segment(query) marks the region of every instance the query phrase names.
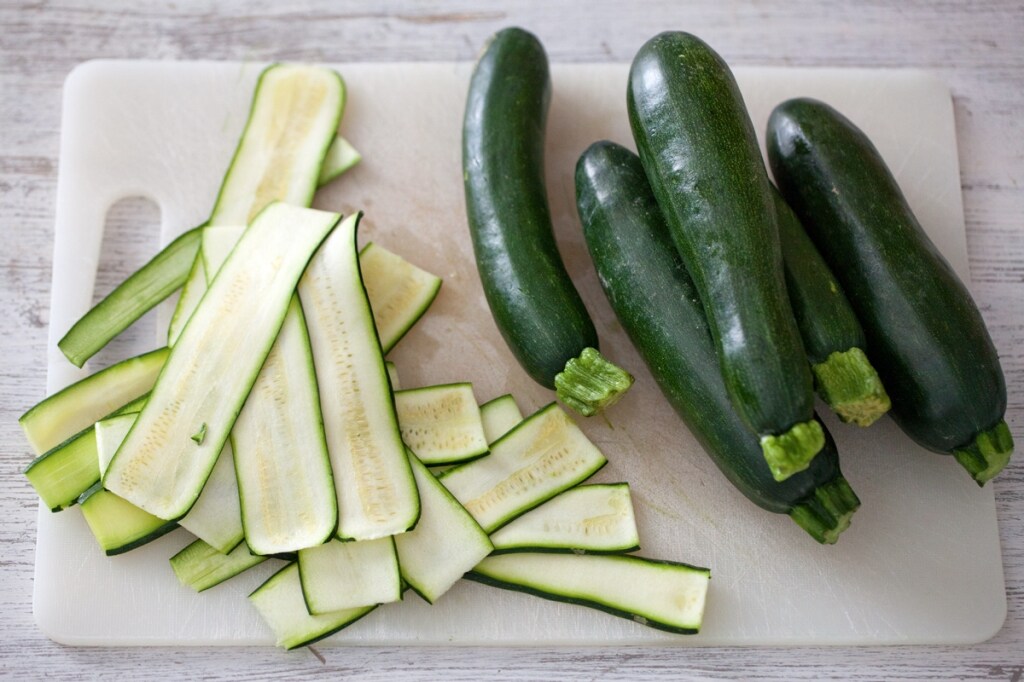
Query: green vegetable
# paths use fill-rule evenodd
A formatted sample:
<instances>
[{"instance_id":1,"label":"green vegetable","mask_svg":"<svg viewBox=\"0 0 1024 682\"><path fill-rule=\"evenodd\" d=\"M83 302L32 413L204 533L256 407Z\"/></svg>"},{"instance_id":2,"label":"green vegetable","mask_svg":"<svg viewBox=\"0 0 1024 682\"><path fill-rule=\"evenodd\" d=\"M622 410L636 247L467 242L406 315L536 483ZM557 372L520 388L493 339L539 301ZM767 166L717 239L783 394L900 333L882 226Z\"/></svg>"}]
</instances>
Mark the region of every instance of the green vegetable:
<instances>
[{"instance_id":1,"label":"green vegetable","mask_svg":"<svg viewBox=\"0 0 1024 682\"><path fill-rule=\"evenodd\" d=\"M495 35L477 64L470 83L463 128L463 166L467 215L478 269L487 300L499 330L518 361L535 381L556 391L561 401L587 417L615 402L631 384L633 378L598 354L598 337L590 317L563 264L555 242L545 186L543 154L550 85L547 57L537 38L522 29L509 28Z\"/></svg>"},{"instance_id":2,"label":"green vegetable","mask_svg":"<svg viewBox=\"0 0 1024 682\"><path fill-rule=\"evenodd\" d=\"M828 105L808 99L787 100L773 111L767 128L769 160L781 190L842 285L863 326L873 362L891 396L893 420L917 443L935 452L953 454L980 485L995 476L1008 462L1014 443L1005 422L1006 387L998 356L981 316L968 291L922 229L879 153L861 130Z\"/></svg>"},{"instance_id":3,"label":"green vegetable","mask_svg":"<svg viewBox=\"0 0 1024 682\"><path fill-rule=\"evenodd\" d=\"M787 296L771 188L744 103L728 66L711 48L690 33L665 32L648 41L636 55L629 74L628 109L634 138L650 184L670 227L672 238L698 290L718 353L718 359L732 403L750 429L762 439L764 453L778 481L806 468L825 440L813 415L813 381Z\"/></svg>"},{"instance_id":4,"label":"green vegetable","mask_svg":"<svg viewBox=\"0 0 1024 682\"><path fill-rule=\"evenodd\" d=\"M812 460L809 467L780 482L774 480L754 435L749 432L732 404L717 363L714 342L695 287L672 244L664 218L652 193L638 157L615 143L601 142L592 145L580 158L576 171L577 202L586 240L600 280L610 304L668 400L722 472L748 499L770 512L788 514L819 542L832 543L847 526L859 502L841 474L835 447L826 430L823 452Z\"/></svg>"}]
</instances>

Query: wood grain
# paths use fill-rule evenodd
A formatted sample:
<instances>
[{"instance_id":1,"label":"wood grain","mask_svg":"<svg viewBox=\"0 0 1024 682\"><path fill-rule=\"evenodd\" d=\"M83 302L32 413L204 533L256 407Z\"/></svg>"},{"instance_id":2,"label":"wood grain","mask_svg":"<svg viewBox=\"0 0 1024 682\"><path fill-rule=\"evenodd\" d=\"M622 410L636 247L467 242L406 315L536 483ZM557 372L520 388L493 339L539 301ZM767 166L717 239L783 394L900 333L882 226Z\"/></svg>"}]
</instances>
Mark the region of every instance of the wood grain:
<instances>
[{"instance_id":1,"label":"wood grain","mask_svg":"<svg viewBox=\"0 0 1024 682\"><path fill-rule=\"evenodd\" d=\"M333 677L476 680L486 677L569 680L663 678L800 680L821 679L917 679L1024 680L1024 462L1019 455L995 482L1009 606L1006 625L993 640L975 647L734 649L559 649L555 650L332 648L286 653L268 649L74 649L53 644L36 629L30 612L37 500L19 472L30 456L15 419L43 394L61 93L64 76L79 62L98 57L120 58L375 61L472 59L490 33L513 23L537 32L555 61L628 61L643 41L662 29L685 29L703 36L733 64L918 67L934 71L954 93L973 292L1001 352L1009 390L1008 422L1019 443L1024 442L1024 121L1024 5L1018 2L778 2L518 3L426 2L222 3L210 2L140 2L118 8L102 2L5 2L0 7L0 193L0 223L5 242L0 303L0 416L0 506L3 579L0 583L0 676L28 678L206 678ZM139 264L145 244L132 245L107 258L98 288L108 287ZM156 220L145 206L121 205L109 226L129 238L133 220Z\"/></svg>"}]
</instances>

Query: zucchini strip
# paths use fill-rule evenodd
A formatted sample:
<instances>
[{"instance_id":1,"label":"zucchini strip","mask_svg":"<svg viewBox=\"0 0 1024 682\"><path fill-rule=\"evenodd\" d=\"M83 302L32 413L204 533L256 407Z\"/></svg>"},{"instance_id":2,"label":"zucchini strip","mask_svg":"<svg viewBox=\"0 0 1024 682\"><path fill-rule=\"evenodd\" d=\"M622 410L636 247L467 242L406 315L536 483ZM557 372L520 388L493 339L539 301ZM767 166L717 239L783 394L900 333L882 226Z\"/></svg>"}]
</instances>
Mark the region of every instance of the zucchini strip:
<instances>
[{"instance_id":1,"label":"zucchini strip","mask_svg":"<svg viewBox=\"0 0 1024 682\"><path fill-rule=\"evenodd\" d=\"M654 628L680 634L694 634L700 630L704 613L710 570L680 563L620 555L510 554L486 558L466 577L489 585L527 593L547 599L587 606Z\"/></svg>"},{"instance_id":2,"label":"zucchini strip","mask_svg":"<svg viewBox=\"0 0 1024 682\"><path fill-rule=\"evenodd\" d=\"M442 483L487 532L491 532L561 492L588 478L606 463L605 457L557 404L553 403L534 414L492 445L489 456L445 471L440 477Z\"/></svg>"},{"instance_id":3,"label":"zucchini strip","mask_svg":"<svg viewBox=\"0 0 1024 682\"><path fill-rule=\"evenodd\" d=\"M197 252L190 270L179 297L168 327L167 343L169 347L173 347L195 310L207 289L207 278L203 259L201 253Z\"/></svg>"},{"instance_id":4,"label":"zucchini strip","mask_svg":"<svg viewBox=\"0 0 1024 682\"><path fill-rule=\"evenodd\" d=\"M322 187L343 174L359 163L363 157L342 135L337 135L331 143L323 160L318 178L318 187Z\"/></svg>"},{"instance_id":5,"label":"zucchini strip","mask_svg":"<svg viewBox=\"0 0 1024 682\"><path fill-rule=\"evenodd\" d=\"M480 406L481 417L486 439L489 444L493 443L523 420L523 416L512 394L505 394L489 401Z\"/></svg>"},{"instance_id":6,"label":"zucchini strip","mask_svg":"<svg viewBox=\"0 0 1024 682\"><path fill-rule=\"evenodd\" d=\"M383 353L388 353L427 310L438 294L442 281L439 277L423 270L375 243L370 242L359 253L359 263Z\"/></svg>"},{"instance_id":7,"label":"zucchini strip","mask_svg":"<svg viewBox=\"0 0 1024 682\"><path fill-rule=\"evenodd\" d=\"M342 610L398 601L402 593L398 561L393 538L386 537L373 540L342 542L336 539L324 544L298 551L298 563L303 595L310 614L317 615Z\"/></svg>"},{"instance_id":8,"label":"zucchini strip","mask_svg":"<svg viewBox=\"0 0 1024 682\"><path fill-rule=\"evenodd\" d=\"M317 247L338 222L340 215L276 203L265 209L242 236L175 345L145 407L117 453L103 479L105 487L156 516L172 520L180 518L191 508L207 479L280 328L296 283Z\"/></svg>"},{"instance_id":9,"label":"zucchini strip","mask_svg":"<svg viewBox=\"0 0 1024 682\"><path fill-rule=\"evenodd\" d=\"M482 456L488 452L488 443L484 433L479 408L470 383L459 383L426 387L395 392L394 397L397 416L403 440L423 463L432 466L465 462Z\"/></svg>"},{"instance_id":10,"label":"zucchini strip","mask_svg":"<svg viewBox=\"0 0 1024 682\"><path fill-rule=\"evenodd\" d=\"M339 520L337 535L343 539L369 540L406 531L415 524L420 512L417 490L401 438L390 387L367 296L360 275L355 233L361 214L356 214L342 222L313 258L297 287L305 313L320 393L325 432L338 500Z\"/></svg>"},{"instance_id":11,"label":"zucchini strip","mask_svg":"<svg viewBox=\"0 0 1024 682\"><path fill-rule=\"evenodd\" d=\"M201 226L192 229L179 236L153 258L130 276L74 324L58 343L58 347L75 366L82 367L86 361L134 322L184 284L199 247Z\"/></svg>"},{"instance_id":12,"label":"zucchini strip","mask_svg":"<svg viewBox=\"0 0 1024 682\"><path fill-rule=\"evenodd\" d=\"M268 557L253 555L245 544L240 544L228 554L224 554L201 539L197 539L172 557L170 561L171 567L182 584L192 588L197 592L202 592L223 582L267 560Z\"/></svg>"},{"instance_id":13,"label":"zucchini strip","mask_svg":"<svg viewBox=\"0 0 1024 682\"><path fill-rule=\"evenodd\" d=\"M100 546L108 556L121 554L146 544L177 528L178 524L172 521L166 521L144 511L120 497L102 488L101 484L97 483L83 494L79 500L83 516Z\"/></svg>"}]
</instances>

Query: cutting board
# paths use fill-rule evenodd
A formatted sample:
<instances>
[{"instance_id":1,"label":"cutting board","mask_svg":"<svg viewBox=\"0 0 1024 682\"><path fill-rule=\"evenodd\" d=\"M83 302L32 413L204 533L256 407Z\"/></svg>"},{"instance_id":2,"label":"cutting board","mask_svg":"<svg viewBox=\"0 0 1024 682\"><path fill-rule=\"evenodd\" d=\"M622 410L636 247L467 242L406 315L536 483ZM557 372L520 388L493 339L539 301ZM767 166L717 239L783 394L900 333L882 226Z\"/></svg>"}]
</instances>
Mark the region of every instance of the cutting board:
<instances>
[{"instance_id":1,"label":"cutting board","mask_svg":"<svg viewBox=\"0 0 1024 682\"><path fill-rule=\"evenodd\" d=\"M632 393L603 416L579 422L610 460L596 480L631 482L645 556L684 561L713 568L704 630L695 637L672 636L607 614L462 581L434 607L413 596L383 608L327 641L338 644L683 645L966 643L986 640L1001 627L1006 603L992 486L980 490L954 461L916 448L887 418L867 431L824 417L841 450L843 469L864 504L836 546L819 546L788 518L758 510L725 481L663 399L609 309L587 257L574 207L573 167L588 144L604 137L632 146L624 105L627 64L553 65L554 93L548 131L547 179L558 244L593 316L608 357L637 375ZM346 64L337 66L349 85L349 102L341 131L364 155L364 163L319 193L315 205L344 212L365 209L361 240L378 242L445 278L441 294L427 316L392 353L405 387L471 380L481 401L512 391L526 413L549 402L553 395L529 381L502 342L488 312L473 263L463 206L459 139L469 64ZM98 61L79 66L66 82L60 162L49 353L49 390L54 390L79 376L56 349L56 341L90 303L107 209L123 197L146 196L160 207L162 243L206 218L246 117L252 89L262 64ZM274 569L267 564L198 596L177 582L166 560L192 539L182 530L122 557L106 558L97 548L77 508L56 515L42 509L39 516L34 607L39 626L54 640L71 644L270 644L274 640L244 597ZM772 106L788 96L809 95L829 101L865 129L890 164L926 229L963 279L969 281L952 105L948 89L925 72L740 68L735 71L757 129L762 129ZM131 350L141 352L160 343L156 338Z\"/></svg>"}]
</instances>

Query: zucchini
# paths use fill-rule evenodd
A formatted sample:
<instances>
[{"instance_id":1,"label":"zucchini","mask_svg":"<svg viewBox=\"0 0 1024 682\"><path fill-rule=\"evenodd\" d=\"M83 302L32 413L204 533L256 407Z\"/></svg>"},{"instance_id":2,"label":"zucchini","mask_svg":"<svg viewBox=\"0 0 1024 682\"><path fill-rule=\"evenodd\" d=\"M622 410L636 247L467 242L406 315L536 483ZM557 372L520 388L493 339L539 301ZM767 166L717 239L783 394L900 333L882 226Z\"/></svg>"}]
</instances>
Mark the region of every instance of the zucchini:
<instances>
[{"instance_id":1,"label":"zucchini","mask_svg":"<svg viewBox=\"0 0 1024 682\"><path fill-rule=\"evenodd\" d=\"M100 546L108 557L121 554L146 544L177 528L178 523L164 520L146 512L115 494L103 489L100 483L97 483L83 494L78 501L84 518Z\"/></svg>"},{"instance_id":2,"label":"zucchini","mask_svg":"<svg viewBox=\"0 0 1024 682\"><path fill-rule=\"evenodd\" d=\"M596 329L561 260L554 237L543 174L543 153L550 84L547 57L538 39L520 28L508 28L493 36L474 70L469 87L463 127L463 168L467 215L479 274L492 315L508 346L527 373L541 385L555 390L564 403L586 417L615 402L632 383L632 377L599 355Z\"/></svg>"},{"instance_id":3,"label":"zucchini","mask_svg":"<svg viewBox=\"0 0 1024 682\"><path fill-rule=\"evenodd\" d=\"M192 588L197 592L202 592L234 577L244 571L267 560L267 557L252 554L245 544L240 544L229 553L224 554L199 538L184 548L170 559L171 568L182 584Z\"/></svg>"},{"instance_id":4,"label":"zucchini","mask_svg":"<svg viewBox=\"0 0 1024 682\"><path fill-rule=\"evenodd\" d=\"M195 310L207 289L207 277L203 258L197 253L191 268L184 283L168 326L167 345L173 347Z\"/></svg>"},{"instance_id":5,"label":"zucchini","mask_svg":"<svg viewBox=\"0 0 1024 682\"><path fill-rule=\"evenodd\" d=\"M488 456L446 471L439 477L442 483L485 530L489 533L567 489L583 481L607 463L605 457L556 403L552 403L524 421L492 445Z\"/></svg>"},{"instance_id":6,"label":"zucchini","mask_svg":"<svg viewBox=\"0 0 1024 682\"><path fill-rule=\"evenodd\" d=\"M465 462L485 455L488 451L488 444L483 428L480 411L470 383L459 383L426 387L395 392L394 397L397 416L403 441L423 463L432 466Z\"/></svg>"},{"instance_id":7,"label":"zucchini","mask_svg":"<svg viewBox=\"0 0 1024 682\"><path fill-rule=\"evenodd\" d=\"M385 361L385 368L393 392L400 390L400 381L396 365L390 361Z\"/></svg>"},{"instance_id":8,"label":"zucchini","mask_svg":"<svg viewBox=\"0 0 1024 682\"><path fill-rule=\"evenodd\" d=\"M800 98L778 105L768 123L768 155L779 187L841 283L864 328L873 362L891 395L893 420L918 444L937 453L951 454L982 485L1006 466L1014 445L1005 421L1006 387L998 356L982 318L967 289L920 226L886 164L865 133L826 103Z\"/></svg>"},{"instance_id":9,"label":"zucchini","mask_svg":"<svg viewBox=\"0 0 1024 682\"><path fill-rule=\"evenodd\" d=\"M806 468L825 443L819 423L813 419L813 381L787 295L771 188L752 125L732 73L722 58L696 36L679 32L665 32L649 40L636 55L630 70L627 104L632 131L648 180L668 223L673 240L697 288L714 339L718 360L732 403L750 429L761 439L763 451L777 481Z\"/></svg>"},{"instance_id":10,"label":"zucchini","mask_svg":"<svg viewBox=\"0 0 1024 682\"><path fill-rule=\"evenodd\" d=\"M363 156L342 136L336 135L329 147L323 160L318 179L318 187L324 186L343 174L359 163Z\"/></svg>"},{"instance_id":11,"label":"zucchini","mask_svg":"<svg viewBox=\"0 0 1024 682\"><path fill-rule=\"evenodd\" d=\"M523 553L489 557L478 564L466 577L492 586L524 592L547 599L591 607L651 627L679 634L693 634L698 632L702 623L710 574L710 570L681 563L618 555L571 555Z\"/></svg>"},{"instance_id":12,"label":"zucchini","mask_svg":"<svg viewBox=\"0 0 1024 682\"><path fill-rule=\"evenodd\" d=\"M876 371L865 354L866 343L863 330L841 287L804 231L796 215L773 186L772 193L775 200L787 291L815 381L816 390L842 421L867 427L890 409L891 401Z\"/></svg>"},{"instance_id":13,"label":"zucchini","mask_svg":"<svg viewBox=\"0 0 1024 682\"><path fill-rule=\"evenodd\" d=\"M522 414L512 394L505 394L489 401L480 406L480 412L485 435L488 443L493 443L523 420Z\"/></svg>"},{"instance_id":14,"label":"zucchini","mask_svg":"<svg viewBox=\"0 0 1024 682\"><path fill-rule=\"evenodd\" d=\"M94 433L99 471L101 477L105 472L113 456L137 418L138 412L115 415L96 422L94 429Z\"/></svg>"},{"instance_id":15,"label":"zucchini","mask_svg":"<svg viewBox=\"0 0 1024 682\"><path fill-rule=\"evenodd\" d=\"M628 483L583 485L567 490L496 531L490 535L496 554L521 551L543 551L585 553L619 553L639 550L639 537Z\"/></svg>"},{"instance_id":16,"label":"zucchini","mask_svg":"<svg viewBox=\"0 0 1024 682\"><path fill-rule=\"evenodd\" d=\"M807 469L777 483L763 457L758 444L734 408L716 360L715 345L695 287L672 244L669 232L637 155L611 141L592 144L581 157L576 168L577 202L586 240L601 284L614 312L635 345L667 399L726 477L751 501L770 512L787 514L819 542L832 543L847 526L859 502L840 472L838 459L832 440L824 430L827 444Z\"/></svg>"},{"instance_id":17,"label":"zucchini","mask_svg":"<svg viewBox=\"0 0 1024 682\"><path fill-rule=\"evenodd\" d=\"M275 203L266 208L244 234L180 336L141 414L112 460L103 480L106 488L152 514L172 521L184 516L193 505L207 479L280 328L295 286L316 248L339 221L339 215Z\"/></svg>"},{"instance_id":18,"label":"zucchini","mask_svg":"<svg viewBox=\"0 0 1024 682\"><path fill-rule=\"evenodd\" d=\"M388 353L426 311L438 294L442 280L438 277L421 269L375 243L370 242L359 253L359 264L368 297L370 301L375 325L383 352Z\"/></svg>"},{"instance_id":19,"label":"zucchini","mask_svg":"<svg viewBox=\"0 0 1024 682\"><path fill-rule=\"evenodd\" d=\"M325 544L298 550L298 563L303 595L310 615L318 615L351 608L356 608L398 601L402 593L398 562L393 537L385 537L380 539L343 542L335 539Z\"/></svg>"},{"instance_id":20,"label":"zucchini","mask_svg":"<svg viewBox=\"0 0 1024 682\"><path fill-rule=\"evenodd\" d=\"M403 532L414 526L420 512L417 491L400 433L381 348L361 278L356 247L356 231L361 213L344 220L313 258L297 287L304 308L319 389L325 432L337 496L339 517L337 534L341 539L369 540Z\"/></svg>"}]
</instances>

